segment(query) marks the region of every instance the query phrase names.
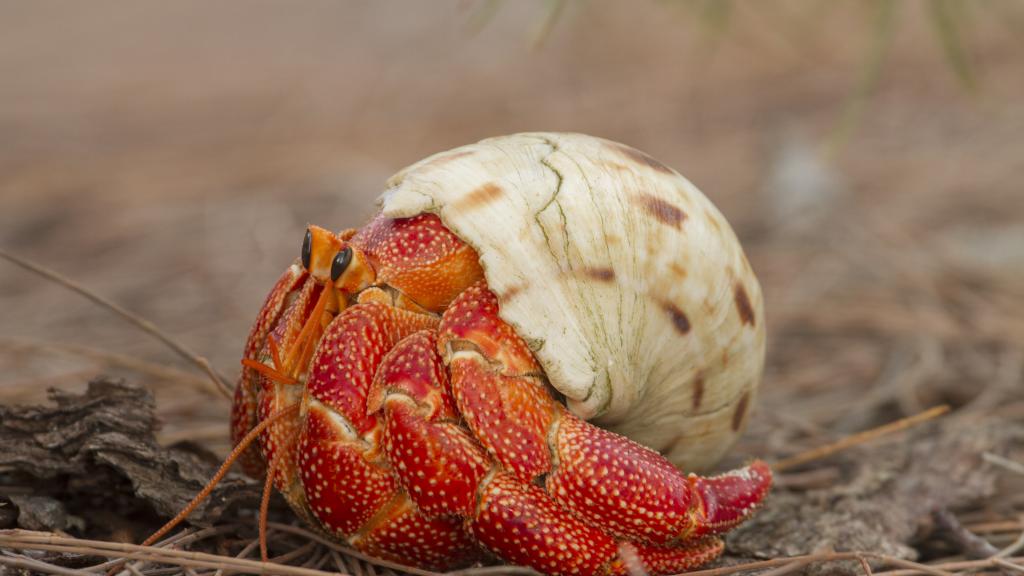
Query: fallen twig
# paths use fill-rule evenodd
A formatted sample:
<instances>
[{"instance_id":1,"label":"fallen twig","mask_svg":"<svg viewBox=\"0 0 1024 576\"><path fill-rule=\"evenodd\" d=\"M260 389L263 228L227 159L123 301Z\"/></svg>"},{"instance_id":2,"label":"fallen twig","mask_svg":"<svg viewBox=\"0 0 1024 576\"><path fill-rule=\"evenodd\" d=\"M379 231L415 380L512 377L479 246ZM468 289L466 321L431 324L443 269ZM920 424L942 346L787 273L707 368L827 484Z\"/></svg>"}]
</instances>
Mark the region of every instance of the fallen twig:
<instances>
[{"instance_id":1,"label":"fallen twig","mask_svg":"<svg viewBox=\"0 0 1024 576\"><path fill-rule=\"evenodd\" d=\"M85 571L67 568L27 557L22 555L0 555L0 565L10 566L15 568L50 574L55 574L69 576L94 576L96 575Z\"/></svg>"},{"instance_id":2,"label":"fallen twig","mask_svg":"<svg viewBox=\"0 0 1024 576\"><path fill-rule=\"evenodd\" d=\"M60 552L86 554L99 556L118 557L124 560L142 560L195 568L219 569L284 576L326 576L332 573L269 562L262 562L212 554L129 544L70 538L47 533L43 533L20 530L2 530L0 534L0 547L19 549L49 550ZM77 572L79 576L86 574L94 576L91 572Z\"/></svg>"},{"instance_id":3,"label":"fallen twig","mask_svg":"<svg viewBox=\"0 0 1024 576\"><path fill-rule=\"evenodd\" d=\"M1016 473L1020 474L1024 474L1024 464L1015 461L990 452L986 452L981 455L985 461Z\"/></svg>"},{"instance_id":4,"label":"fallen twig","mask_svg":"<svg viewBox=\"0 0 1024 576\"><path fill-rule=\"evenodd\" d=\"M930 565L931 567L944 569L949 571L976 570L990 569L1002 566L1001 562L1020 562L1024 561L1024 557L1004 558L993 558L969 561L964 561L948 562ZM879 572L875 572L875 576L912 576L923 573L919 568L912 568L910 569L904 569Z\"/></svg>"},{"instance_id":5,"label":"fallen twig","mask_svg":"<svg viewBox=\"0 0 1024 576\"><path fill-rule=\"evenodd\" d=\"M258 539L252 539L239 553L235 555L235 558L244 558L257 548L259 543ZM214 574L214 576L223 576L224 572L224 568L219 568Z\"/></svg>"},{"instance_id":6,"label":"fallen twig","mask_svg":"<svg viewBox=\"0 0 1024 576\"><path fill-rule=\"evenodd\" d=\"M77 293L99 305L113 312L163 343L185 359L195 364L208 374L224 397L230 400L233 395L233 390L214 369L207 359L195 353L182 344L172 338L153 323L127 310L119 305L55 271L49 269L29 260L0 249L0 257L56 283Z\"/></svg>"},{"instance_id":7,"label":"fallen twig","mask_svg":"<svg viewBox=\"0 0 1024 576\"><path fill-rule=\"evenodd\" d=\"M529 568L514 566L491 566L470 568L444 573L421 569L383 560L365 555L358 551L323 537L309 530L296 526L268 521L268 528L284 532L300 535L350 557L367 563L367 569L374 565L418 576L481 576L512 575L536 576L537 572Z\"/></svg>"},{"instance_id":8,"label":"fallen twig","mask_svg":"<svg viewBox=\"0 0 1024 576\"><path fill-rule=\"evenodd\" d=\"M994 558L993 561L998 566L1009 569L1015 572L1024 573L1024 565L1018 564L1007 560L1003 558Z\"/></svg>"},{"instance_id":9,"label":"fallen twig","mask_svg":"<svg viewBox=\"0 0 1024 576\"><path fill-rule=\"evenodd\" d=\"M1015 541L1008 546L997 552L993 557L1000 558L1006 558L1012 556L1023 549L1024 549L1024 532L1022 532Z\"/></svg>"},{"instance_id":10,"label":"fallen twig","mask_svg":"<svg viewBox=\"0 0 1024 576\"><path fill-rule=\"evenodd\" d=\"M30 351L36 353L49 355L56 353L88 359L100 364L124 368L159 379L183 383L208 393L221 394L220 388L209 380L174 367L147 361L131 356L76 344L34 340L21 338L0 337L0 346L8 351Z\"/></svg>"},{"instance_id":11,"label":"fallen twig","mask_svg":"<svg viewBox=\"0 0 1024 576\"><path fill-rule=\"evenodd\" d=\"M879 561L884 564L911 568L916 573L932 574L938 576L952 576L952 572L947 572L935 566L931 566L876 553L866 552L834 552L830 551L798 556L778 558L741 564L725 567L687 572L684 576L721 576L787 565L798 562L801 566L813 563L844 561L854 561L863 562L868 558Z\"/></svg>"},{"instance_id":12,"label":"fallen twig","mask_svg":"<svg viewBox=\"0 0 1024 576\"><path fill-rule=\"evenodd\" d=\"M966 525L966 528L973 532L982 533L1017 532L1024 530L1024 522L1016 521L995 521L991 522L980 522Z\"/></svg>"},{"instance_id":13,"label":"fallen twig","mask_svg":"<svg viewBox=\"0 0 1024 576\"><path fill-rule=\"evenodd\" d=\"M801 465L811 461L823 458L857 445L873 440L882 436L904 430L918 424L945 414L951 409L949 405L940 405L913 416L901 419L882 426L845 437L836 442L807 451L779 461L773 464L772 468L777 471L781 471Z\"/></svg>"},{"instance_id":14,"label":"fallen twig","mask_svg":"<svg viewBox=\"0 0 1024 576\"><path fill-rule=\"evenodd\" d=\"M283 565L276 562L262 562L240 558L255 549L255 541L249 543L237 557L146 546L80 539L24 530L2 530L0 534L0 546L12 549L31 549L104 556L126 560L142 560L185 567L248 572L286 576L324 576L332 573L310 568ZM722 576L780 567L805 566L812 563L843 561L857 561L863 565L867 558L885 565L902 567L902 569L875 573L880 576L909 576L915 574L930 574L938 576L952 576L951 570L979 569L1001 567L1019 571L1024 570L1024 557L1010 557L929 565L869 552L825 552L800 556L778 558L686 573L687 576ZM537 574L533 571L522 567L492 566L473 568L445 573L444 576L474 576L508 574ZM40 563L30 568L50 574L65 574L94 576L96 572L68 569L46 563ZM345 564L342 554L354 559L359 554L336 544L326 541L330 554L340 571ZM414 569L373 559L379 567L389 563L398 573L439 576L443 573ZM0 563L28 567L22 559L0 556ZM288 527L287 531L308 536L315 536L308 531L289 526L271 523L272 528ZM377 573L369 563L365 565L371 576ZM369 576L352 569L353 576ZM308 545L298 548L307 553L312 547ZM325 540L317 536L315 541Z\"/></svg>"},{"instance_id":15,"label":"fallen twig","mask_svg":"<svg viewBox=\"0 0 1024 576\"><path fill-rule=\"evenodd\" d=\"M985 539L965 528L956 517L948 509L940 509L932 513L936 523L951 542L969 558L974 559L980 559L992 557L998 553L998 549Z\"/></svg>"}]
</instances>

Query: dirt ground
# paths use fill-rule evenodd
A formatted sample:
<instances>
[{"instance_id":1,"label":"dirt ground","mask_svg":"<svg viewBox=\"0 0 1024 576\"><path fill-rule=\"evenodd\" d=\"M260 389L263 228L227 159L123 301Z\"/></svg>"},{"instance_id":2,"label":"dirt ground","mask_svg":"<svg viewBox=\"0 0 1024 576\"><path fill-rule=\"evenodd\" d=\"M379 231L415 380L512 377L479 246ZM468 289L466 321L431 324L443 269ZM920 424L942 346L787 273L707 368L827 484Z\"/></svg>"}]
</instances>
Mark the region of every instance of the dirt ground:
<instances>
[{"instance_id":1,"label":"dirt ground","mask_svg":"<svg viewBox=\"0 0 1024 576\"><path fill-rule=\"evenodd\" d=\"M152 321L233 378L250 321L274 279L298 252L307 221L341 229L367 220L388 175L425 155L490 136L526 130L579 131L622 141L649 153L689 177L722 210L741 238L765 292L769 349L761 393L745 436L725 466L758 456L772 461L944 403L954 412L921 433L898 436L864 458L908 463L889 472L946 475L943 459L961 455L988 472L982 487L972 496L937 485L936 508L949 508L969 528L1004 522L1004 531L981 532L997 547L1009 545L1021 530L1021 437L1014 436L1024 418L1024 12L1016 2L729 2L724 10L703 2L439 2L435 3L103 2L84 4L0 1L0 248L56 270ZM222 455L227 451L228 406L197 370L101 307L0 260L0 405L43 402L49 386L80 392L100 373L153 390L163 446L189 440ZM826 463L783 480L778 501L804 507L810 492L844 486L854 508L887 490L852 486L860 475L843 461ZM884 553L930 561L971 556L906 528L933 511L910 511ZM740 558L763 558L810 551L758 543L749 537L733 546ZM830 534L834 549L883 546ZM994 434L966 447L954 441L967 430ZM951 47L942 17L952 15L961 41ZM957 77L956 45L964 50L969 81ZM783 524L772 511L758 528L768 535ZM914 469L915 458L931 459L938 468ZM891 23L878 23L887 6L893 10Z\"/></svg>"}]
</instances>

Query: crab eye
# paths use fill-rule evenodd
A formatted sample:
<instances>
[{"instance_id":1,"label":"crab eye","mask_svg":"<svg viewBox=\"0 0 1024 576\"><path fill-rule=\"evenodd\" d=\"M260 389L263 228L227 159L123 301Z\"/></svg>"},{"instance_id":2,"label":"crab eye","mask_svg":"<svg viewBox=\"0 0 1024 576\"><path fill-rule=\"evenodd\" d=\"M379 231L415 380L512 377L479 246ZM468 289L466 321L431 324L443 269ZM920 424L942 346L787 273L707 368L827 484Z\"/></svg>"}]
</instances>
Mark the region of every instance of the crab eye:
<instances>
[{"instance_id":1,"label":"crab eye","mask_svg":"<svg viewBox=\"0 0 1024 576\"><path fill-rule=\"evenodd\" d=\"M301 257L303 268L309 269L311 258L311 250L312 236L311 231L307 229L301 250Z\"/></svg>"},{"instance_id":2,"label":"crab eye","mask_svg":"<svg viewBox=\"0 0 1024 576\"><path fill-rule=\"evenodd\" d=\"M337 281L347 268L352 260L352 247L347 247L337 253L333 260L331 268L331 275L332 281Z\"/></svg>"}]
</instances>

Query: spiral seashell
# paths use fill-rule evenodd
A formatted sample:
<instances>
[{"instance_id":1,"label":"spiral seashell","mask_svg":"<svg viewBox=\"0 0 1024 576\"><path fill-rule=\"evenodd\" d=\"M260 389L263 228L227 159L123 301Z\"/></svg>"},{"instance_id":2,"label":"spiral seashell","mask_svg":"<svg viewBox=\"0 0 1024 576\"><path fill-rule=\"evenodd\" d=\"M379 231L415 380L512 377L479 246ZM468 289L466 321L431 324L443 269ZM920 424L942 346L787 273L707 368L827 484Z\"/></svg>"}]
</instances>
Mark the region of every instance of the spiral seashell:
<instances>
[{"instance_id":1,"label":"spiral seashell","mask_svg":"<svg viewBox=\"0 0 1024 576\"><path fill-rule=\"evenodd\" d=\"M711 202L683 176L642 152L611 141L579 134L525 133L486 140L429 157L393 175L380 201L384 215L396 218L427 212L437 214L446 227L478 251L489 288L498 296L501 316L528 342L551 383L575 414L662 452L684 471L699 471L715 464L740 435L754 401L764 364L765 324L761 289L732 229Z\"/></svg>"}]
</instances>

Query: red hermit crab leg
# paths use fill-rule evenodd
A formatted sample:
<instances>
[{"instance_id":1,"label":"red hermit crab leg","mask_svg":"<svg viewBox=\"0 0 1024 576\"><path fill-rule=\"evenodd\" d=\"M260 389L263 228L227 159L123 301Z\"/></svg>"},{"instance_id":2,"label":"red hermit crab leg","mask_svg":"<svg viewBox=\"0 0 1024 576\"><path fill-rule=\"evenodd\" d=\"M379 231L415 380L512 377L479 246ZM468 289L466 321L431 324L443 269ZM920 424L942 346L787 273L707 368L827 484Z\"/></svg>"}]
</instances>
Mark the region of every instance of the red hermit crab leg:
<instances>
[{"instance_id":1,"label":"red hermit crab leg","mask_svg":"<svg viewBox=\"0 0 1024 576\"><path fill-rule=\"evenodd\" d=\"M369 411L385 415L384 447L397 477L417 506L427 517L455 513L464 517L475 538L509 562L531 566L548 574L623 574L628 567L619 554L620 547L629 547L648 570L660 573L678 572L706 562L721 553L722 542L713 537L667 549L618 540L598 527L584 522L556 503L543 489L502 470L462 425L448 390L448 379L442 362L436 351L436 336L430 331L422 331L403 339L385 358L377 372L368 400Z\"/></svg>"},{"instance_id":2,"label":"red hermit crab leg","mask_svg":"<svg viewBox=\"0 0 1024 576\"><path fill-rule=\"evenodd\" d=\"M278 382L284 384L299 384L298 380L287 375L283 371L283 364L279 352L279 348L276 340L272 338L267 338L266 347L270 355L271 365L269 366L255 359L245 358L242 359L242 365L251 369L261 374L274 382Z\"/></svg>"},{"instance_id":3,"label":"red hermit crab leg","mask_svg":"<svg viewBox=\"0 0 1024 576\"><path fill-rule=\"evenodd\" d=\"M428 518L416 507L395 480L379 446L381 427L377 417L367 412L367 395L374 376L383 357L399 340L416 331L437 326L436 317L404 311L378 302L364 302L348 308L327 327L311 363L307 385L306 414L297 449L298 467L310 512L327 532L347 541L366 553L404 563L447 569L467 564L479 556L478 548L469 538L458 519L450 515Z\"/></svg>"},{"instance_id":4,"label":"red hermit crab leg","mask_svg":"<svg viewBox=\"0 0 1024 576\"><path fill-rule=\"evenodd\" d=\"M768 492L772 472L762 461L720 477L707 479L683 475L659 454L629 440L581 421L545 392L537 379L530 376L533 361L525 344L497 315L497 301L482 282L466 290L444 314L439 330L439 346L447 358L452 376L451 388L460 412L477 438L497 460L526 484L544 476L544 485L553 499L577 516L620 537L657 544L667 544L725 531L748 517Z\"/></svg>"},{"instance_id":5,"label":"red hermit crab leg","mask_svg":"<svg viewBox=\"0 0 1024 576\"><path fill-rule=\"evenodd\" d=\"M268 340L269 334L288 305L288 297L301 288L308 276L299 266L291 266L280 277L266 298L248 337L243 356L243 363L252 362L257 363ZM236 446L256 424L259 388L258 373L247 364L243 369L236 385L231 417L231 437ZM257 446L253 446L238 459L245 473L253 477L260 477L263 473L264 465ZM278 369L281 364L274 364Z\"/></svg>"},{"instance_id":6,"label":"red hermit crab leg","mask_svg":"<svg viewBox=\"0 0 1024 576\"><path fill-rule=\"evenodd\" d=\"M530 566L545 573L554 575L569 574L623 575L630 573L628 564L619 550L628 547L642 565L640 573L669 574L681 572L704 564L720 555L724 548L723 542L715 536L673 547L659 547L615 539L591 525L581 521L551 500L544 489L532 484L524 484L507 473L499 473L481 488L479 511L470 524L473 536L510 563Z\"/></svg>"},{"instance_id":7,"label":"red hermit crab leg","mask_svg":"<svg viewBox=\"0 0 1024 576\"><path fill-rule=\"evenodd\" d=\"M267 519L270 497L272 493L272 488L278 465L280 461L274 458L269 464L266 477L264 481L258 515L258 536L261 561L267 561L269 556L267 541Z\"/></svg>"},{"instance_id":8,"label":"red hermit crab leg","mask_svg":"<svg viewBox=\"0 0 1024 576\"><path fill-rule=\"evenodd\" d=\"M242 364L259 375L258 414L273 414L283 404L299 404L302 392L297 386L311 356L326 320L325 315L333 297L333 291L311 279L307 279L286 311L281 314L272 332L267 337L265 347L260 359L243 358ZM289 503L298 510L306 510L305 496L298 481L298 472L295 465L295 446L302 423L297 417L266 428L261 439L264 457L269 464L266 475L259 517L259 535L261 558L267 559L266 530L266 514L271 487L276 485ZM288 348L284 358L279 353L280 344ZM272 366L265 364L269 360Z\"/></svg>"},{"instance_id":9,"label":"red hermit crab leg","mask_svg":"<svg viewBox=\"0 0 1024 576\"><path fill-rule=\"evenodd\" d=\"M475 514L478 488L495 464L465 428L460 425L460 419L450 395L446 370L436 352L436 334L430 331L421 331L403 339L387 356L377 372L368 396L367 407L370 414L382 414L385 420L383 445L397 477L421 511L428 516L451 514L472 518Z\"/></svg>"}]
</instances>

